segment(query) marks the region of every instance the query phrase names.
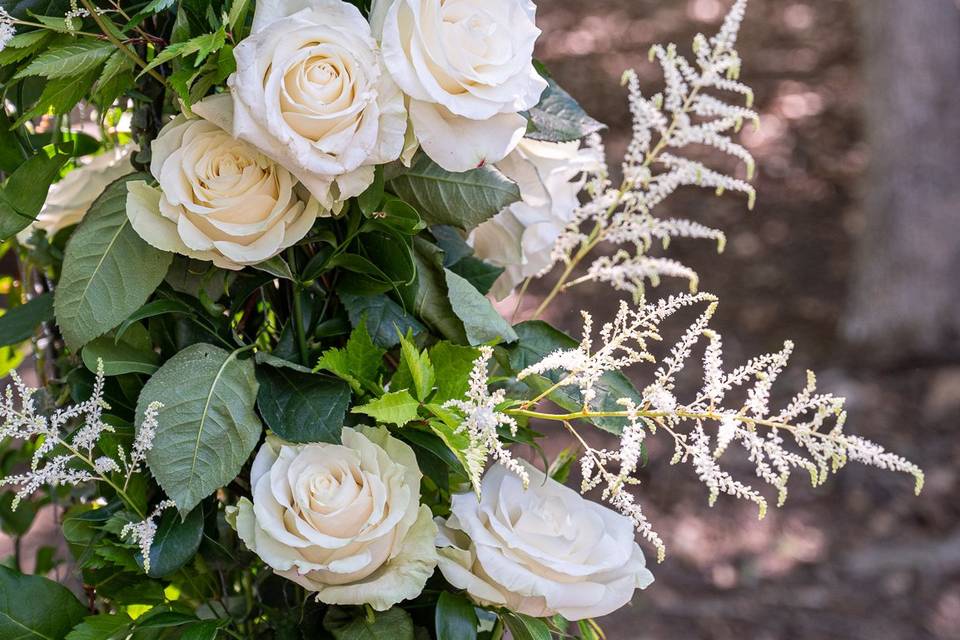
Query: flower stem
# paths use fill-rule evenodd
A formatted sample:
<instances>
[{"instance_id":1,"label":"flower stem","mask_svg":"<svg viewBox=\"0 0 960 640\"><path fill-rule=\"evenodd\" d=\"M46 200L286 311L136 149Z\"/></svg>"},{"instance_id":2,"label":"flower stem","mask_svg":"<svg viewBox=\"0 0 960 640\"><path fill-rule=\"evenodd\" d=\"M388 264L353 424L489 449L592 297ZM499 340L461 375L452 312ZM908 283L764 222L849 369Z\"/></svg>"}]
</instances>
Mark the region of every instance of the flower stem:
<instances>
[{"instance_id":1,"label":"flower stem","mask_svg":"<svg viewBox=\"0 0 960 640\"><path fill-rule=\"evenodd\" d=\"M89 0L80 0L107 39L140 68L145 69L149 65L136 52L115 36L114 31L117 27L111 23L109 27L107 23ZM145 71L169 91L170 87L165 78L154 69L150 69Z\"/></svg>"}]
</instances>

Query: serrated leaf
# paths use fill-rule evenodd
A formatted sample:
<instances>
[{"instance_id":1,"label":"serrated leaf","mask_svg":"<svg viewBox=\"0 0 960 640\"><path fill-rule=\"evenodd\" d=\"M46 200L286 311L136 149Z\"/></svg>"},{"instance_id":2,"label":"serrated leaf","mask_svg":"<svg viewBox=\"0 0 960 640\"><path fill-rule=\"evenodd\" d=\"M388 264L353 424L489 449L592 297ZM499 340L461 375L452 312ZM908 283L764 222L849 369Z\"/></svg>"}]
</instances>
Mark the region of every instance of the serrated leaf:
<instances>
[{"instance_id":1,"label":"serrated leaf","mask_svg":"<svg viewBox=\"0 0 960 640\"><path fill-rule=\"evenodd\" d=\"M402 426L416 419L420 404L406 389L386 394L364 405L354 408L352 412L370 416L379 423L390 424L398 426Z\"/></svg>"},{"instance_id":2,"label":"serrated leaf","mask_svg":"<svg viewBox=\"0 0 960 640\"><path fill-rule=\"evenodd\" d=\"M109 57L91 91L95 100L102 105L112 104L127 87L133 85L133 75L134 67L132 61L125 55L121 51L117 50Z\"/></svg>"},{"instance_id":3,"label":"serrated leaf","mask_svg":"<svg viewBox=\"0 0 960 640\"><path fill-rule=\"evenodd\" d=\"M239 360L237 351L232 353L207 344L196 344L182 351L166 362L143 388L137 405L138 427L147 408L153 402L161 403L156 438L147 459L151 471L167 495L175 501L181 514L186 515L202 500L236 478L260 437L262 426L254 410L258 389L253 360Z\"/></svg>"},{"instance_id":4,"label":"serrated leaf","mask_svg":"<svg viewBox=\"0 0 960 640\"><path fill-rule=\"evenodd\" d=\"M260 365L257 370L257 378L260 384L257 402L261 415L269 428L284 440L295 443L323 442L337 444L341 443L341 434L351 395L349 385L342 380L309 373L304 373L291 369Z\"/></svg>"},{"instance_id":5,"label":"serrated leaf","mask_svg":"<svg viewBox=\"0 0 960 640\"><path fill-rule=\"evenodd\" d=\"M87 610L67 588L43 577L25 575L0 565L0 638L31 640L63 639L70 630L82 620Z\"/></svg>"},{"instance_id":6,"label":"serrated leaf","mask_svg":"<svg viewBox=\"0 0 960 640\"><path fill-rule=\"evenodd\" d=\"M48 82L36 103L22 114L14 126L21 126L29 120L50 112L57 114L65 114L70 112L90 90L98 74L97 69L93 69L85 73L54 80Z\"/></svg>"},{"instance_id":7,"label":"serrated leaf","mask_svg":"<svg viewBox=\"0 0 960 640\"><path fill-rule=\"evenodd\" d=\"M111 184L94 203L71 238L66 248L62 274L55 293L55 309L58 324L69 347L75 350L119 325L142 306L163 280L172 260L172 254L157 250L140 238L130 225L126 213L127 181L141 179L143 174L133 174Z\"/></svg>"},{"instance_id":8,"label":"serrated leaf","mask_svg":"<svg viewBox=\"0 0 960 640\"><path fill-rule=\"evenodd\" d=\"M419 350L414 343L406 338L401 337L401 363L391 382L390 388L395 390L406 389L414 391L419 401L424 401L433 390L436 378L433 365L427 352Z\"/></svg>"},{"instance_id":9,"label":"serrated leaf","mask_svg":"<svg viewBox=\"0 0 960 640\"><path fill-rule=\"evenodd\" d=\"M5 66L14 64L34 54L47 45L54 35L51 32L46 30L38 29L38 30L17 34L9 41L4 49L0 53L0 66Z\"/></svg>"},{"instance_id":10,"label":"serrated leaf","mask_svg":"<svg viewBox=\"0 0 960 640\"><path fill-rule=\"evenodd\" d=\"M102 65L117 49L109 42L85 38L51 48L34 58L29 65L16 74L15 78L19 79L28 76L41 76L51 79L58 79L83 74Z\"/></svg>"},{"instance_id":11,"label":"serrated leaf","mask_svg":"<svg viewBox=\"0 0 960 640\"><path fill-rule=\"evenodd\" d=\"M325 629L331 633L336 640L414 640L414 628L412 620L408 613L399 607L392 608L385 612L376 612L369 617L363 613L358 617L354 617L351 611L336 607L331 607L324 618L323 625Z\"/></svg>"},{"instance_id":12,"label":"serrated leaf","mask_svg":"<svg viewBox=\"0 0 960 640\"><path fill-rule=\"evenodd\" d=\"M353 330L344 349L335 348L323 352L315 370L325 370L348 382L357 394L361 395L366 391L379 391L379 373L385 351L373 343L364 323L360 323Z\"/></svg>"},{"instance_id":13,"label":"serrated leaf","mask_svg":"<svg viewBox=\"0 0 960 640\"><path fill-rule=\"evenodd\" d=\"M45 293L21 305L7 311L0 317L0 346L6 346L18 344L32 337L41 324L53 319L53 296L49 293Z\"/></svg>"},{"instance_id":14,"label":"serrated leaf","mask_svg":"<svg viewBox=\"0 0 960 640\"><path fill-rule=\"evenodd\" d=\"M437 385L437 391L432 399L433 403L440 404L452 399L463 399L469 387L469 377L475 361L479 356L479 350L474 348L456 345L443 341L431 347L429 351L430 359L435 369Z\"/></svg>"},{"instance_id":15,"label":"serrated leaf","mask_svg":"<svg viewBox=\"0 0 960 640\"><path fill-rule=\"evenodd\" d=\"M428 225L449 225L470 230L492 217L505 207L520 200L519 187L493 166L488 166L461 173L454 173L444 170L421 151L415 158L410 168L390 177L389 184L393 191L405 201L416 208Z\"/></svg>"},{"instance_id":16,"label":"serrated leaf","mask_svg":"<svg viewBox=\"0 0 960 640\"><path fill-rule=\"evenodd\" d=\"M473 346L496 341L514 342L518 336L509 323L500 315L487 298L465 279L446 268L445 273L450 303L454 312L463 323L468 343Z\"/></svg>"}]
</instances>

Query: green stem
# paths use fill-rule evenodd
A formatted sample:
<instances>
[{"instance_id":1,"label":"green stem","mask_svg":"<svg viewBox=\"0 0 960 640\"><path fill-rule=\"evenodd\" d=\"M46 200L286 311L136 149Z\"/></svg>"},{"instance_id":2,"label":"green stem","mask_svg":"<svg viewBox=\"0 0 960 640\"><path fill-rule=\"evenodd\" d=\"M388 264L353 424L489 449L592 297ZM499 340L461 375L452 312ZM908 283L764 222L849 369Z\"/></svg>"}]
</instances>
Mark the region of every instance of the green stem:
<instances>
[{"instance_id":1,"label":"green stem","mask_svg":"<svg viewBox=\"0 0 960 640\"><path fill-rule=\"evenodd\" d=\"M305 327L303 321L303 309L302 298L303 286L299 281L292 284L292 299L294 327L298 345L301 362L304 366L309 366L309 353L307 343ZM295 266L294 257L292 250L288 251L288 259L291 263L291 266Z\"/></svg>"},{"instance_id":2,"label":"green stem","mask_svg":"<svg viewBox=\"0 0 960 640\"><path fill-rule=\"evenodd\" d=\"M104 475L101 475L94 480L103 482L110 486L124 502L128 506L142 519L146 519L147 515L130 497L123 488ZM96 471L96 467L94 461L84 454L62 439L58 438L59 443L85 464L89 466L92 470Z\"/></svg>"},{"instance_id":3,"label":"green stem","mask_svg":"<svg viewBox=\"0 0 960 640\"><path fill-rule=\"evenodd\" d=\"M137 53L125 44L114 35L113 30L108 27L106 22L93 5L90 0L80 0L100 29L105 37L136 65L143 69L169 91L170 87L165 78L154 69L146 70L148 63L143 60ZM110 24L116 29L115 25Z\"/></svg>"}]
</instances>

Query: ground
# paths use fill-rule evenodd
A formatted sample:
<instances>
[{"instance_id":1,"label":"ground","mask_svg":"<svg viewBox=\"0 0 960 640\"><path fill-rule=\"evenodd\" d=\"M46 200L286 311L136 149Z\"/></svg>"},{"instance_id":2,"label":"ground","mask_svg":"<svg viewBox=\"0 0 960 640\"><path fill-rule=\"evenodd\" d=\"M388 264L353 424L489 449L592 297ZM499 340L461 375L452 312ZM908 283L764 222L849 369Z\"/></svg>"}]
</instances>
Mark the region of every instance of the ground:
<instances>
[{"instance_id":1,"label":"ground","mask_svg":"<svg viewBox=\"0 0 960 640\"><path fill-rule=\"evenodd\" d=\"M819 371L822 388L849 397L848 430L881 442L925 467L928 483L920 498L913 497L911 479L873 469L849 467L825 487L812 489L797 477L787 505L758 522L753 506L721 498L712 510L706 506L706 491L687 468L667 465L672 451L665 442L654 444L640 499L669 548L666 562L653 568L657 581L627 609L604 620L610 639L676 640L681 638L783 640L843 639L910 640L960 638L960 502L956 498L960 441L956 435L960 404L960 367L879 371L862 368L838 339L855 241L864 224L860 193L870 187L861 180L869 156L862 125L863 96L856 4L853 0L752 0L739 48L745 61L742 78L755 88L762 124L758 133L747 128L743 139L759 162L757 207L749 214L742 200L691 190L670 200L660 214L688 217L725 230L730 244L723 256L696 242L677 242L670 251L699 270L702 290L718 294L722 302L714 325L724 333L728 364L778 348L784 339L794 339L798 348L786 383L801 383L806 367ZM558 80L598 119L610 125L605 137L611 157L619 158L629 136L629 117L619 79L624 68L636 67L646 90L656 90L659 77L645 55L651 43L671 41L687 48L695 32L714 30L728 2L717 0L544 0L539 3L539 23L544 32L538 53ZM600 288L561 298L550 318L572 332L578 331L576 310L587 306L608 319L615 296ZM529 306L543 291L541 285L523 305Z\"/></svg>"}]
</instances>

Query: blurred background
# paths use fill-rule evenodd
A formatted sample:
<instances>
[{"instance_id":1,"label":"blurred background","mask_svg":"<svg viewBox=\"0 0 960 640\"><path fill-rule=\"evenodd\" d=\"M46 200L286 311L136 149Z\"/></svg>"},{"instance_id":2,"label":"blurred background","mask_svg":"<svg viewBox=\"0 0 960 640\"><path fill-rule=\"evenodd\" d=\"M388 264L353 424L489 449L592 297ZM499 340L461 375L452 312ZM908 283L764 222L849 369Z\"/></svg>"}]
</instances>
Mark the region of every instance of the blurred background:
<instances>
[{"instance_id":1,"label":"blurred background","mask_svg":"<svg viewBox=\"0 0 960 640\"><path fill-rule=\"evenodd\" d=\"M751 214L742 199L695 190L679 192L658 211L663 216L686 217L726 231L728 250L717 256L710 243L676 241L669 252L701 273L701 289L720 295L721 305L713 325L723 333L728 368L793 338L798 350L780 388L788 395L802 384L806 368L819 372L821 388L848 397L848 431L874 439L923 466L928 478L923 495L914 498L911 478L852 465L822 488L812 489L797 477L786 506L757 521L755 506L723 498L709 510L706 491L687 467L670 467L671 444L653 439L639 500L669 548L666 562L653 568L657 581L624 610L601 621L611 640L805 640L840 639L889 640L960 639L960 192L960 0L751 0L739 47L744 63L742 79L755 90L762 128L746 127L742 140L758 160L757 205ZM715 31L730 0L540 0L538 21L544 32L537 53L560 83L608 128L604 136L613 166L629 140L630 117L619 81L624 68L635 67L648 94L662 87L658 68L646 60L650 44L674 41L686 52L695 33ZM611 318L618 298L606 288L581 288L558 298L547 318L575 335L580 329L578 309L589 308L599 322ZM28 569L38 554L55 554L59 532L50 513L42 513L19 553ZM533 308L551 282L542 282L525 297L523 309ZM15 551L0 535L0 558ZM686 284L665 283L657 295Z\"/></svg>"},{"instance_id":2,"label":"blurred background","mask_svg":"<svg viewBox=\"0 0 960 640\"><path fill-rule=\"evenodd\" d=\"M667 561L653 569L658 580L626 609L602 621L610 639L909 640L960 638L960 180L960 2L948 0L751 0L738 48L745 62L741 78L755 90L762 128L745 127L743 140L758 161L757 206L751 213L739 198L695 190L681 192L662 205L660 216L690 218L727 232L728 250L718 257L709 243L675 241L669 252L700 272L702 289L722 299L714 324L723 334L728 368L794 339L798 348L781 390L798 390L807 367L819 373L821 389L848 396L848 431L874 439L920 464L928 475L925 491L916 499L910 478L851 465L815 491L797 476L786 505L758 522L755 507L722 497L712 510L706 506L707 491L686 467L669 467L672 444L654 441L640 500L668 547ZM713 33L728 7L727 0L540 0L540 57L558 80L595 117L610 126L604 135L612 165L629 141L630 118L619 80L624 68L636 67L647 95L661 88L660 70L645 57L652 43L675 41L686 52L695 32ZM604 287L567 292L551 309L549 319L576 335L581 307L593 310L597 321L610 319L618 297ZM522 305L530 309L544 292L543 284ZM655 295L685 284L666 283Z\"/></svg>"}]
</instances>

